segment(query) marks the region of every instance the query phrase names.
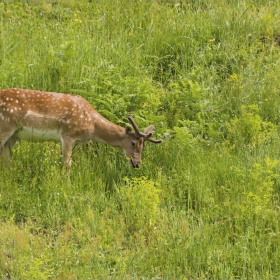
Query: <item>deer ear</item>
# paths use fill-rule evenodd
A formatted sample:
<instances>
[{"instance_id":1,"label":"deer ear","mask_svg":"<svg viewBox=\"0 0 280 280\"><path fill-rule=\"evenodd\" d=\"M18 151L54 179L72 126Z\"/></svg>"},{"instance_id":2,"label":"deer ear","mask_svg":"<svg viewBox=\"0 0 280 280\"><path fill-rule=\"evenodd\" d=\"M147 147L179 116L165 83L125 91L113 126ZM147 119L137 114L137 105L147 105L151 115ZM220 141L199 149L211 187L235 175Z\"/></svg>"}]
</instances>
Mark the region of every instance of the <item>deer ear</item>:
<instances>
[{"instance_id":1,"label":"deer ear","mask_svg":"<svg viewBox=\"0 0 280 280\"><path fill-rule=\"evenodd\" d=\"M128 126L125 128L125 131L126 135L130 135L132 131L132 128Z\"/></svg>"}]
</instances>

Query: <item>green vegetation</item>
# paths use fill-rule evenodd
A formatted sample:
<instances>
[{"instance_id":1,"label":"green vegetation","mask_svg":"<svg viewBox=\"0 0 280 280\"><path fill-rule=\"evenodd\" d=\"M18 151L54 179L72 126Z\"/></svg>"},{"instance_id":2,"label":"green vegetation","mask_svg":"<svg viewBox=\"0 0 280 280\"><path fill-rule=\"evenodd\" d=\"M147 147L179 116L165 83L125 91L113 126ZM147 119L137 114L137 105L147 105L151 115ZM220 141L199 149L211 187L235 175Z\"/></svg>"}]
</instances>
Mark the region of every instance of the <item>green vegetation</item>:
<instances>
[{"instance_id":1,"label":"green vegetation","mask_svg":"<svg viewBox=\"0 0 280 280\"><path fill-rule=\"evenodd\" d=\"M75 148L72 169L69 177L62 172L59 143L21 143L14 148L11 168L5 168L1 163L0 180L0 279L280 279L280 198L279 103L280 51L279 34L280 2L259 0L119 1L32 0L26 1L3 0L0 4L0 88L16 87L79 94L88 100L99 112L112 121L121 125L128 124L127 115L131 113L142 129L152 123L156 126L155 138L164 138L164 143L157 145L146 143L141 168L136 170L130 167L121 151L102 144L93 143Z\"/></svg>"}]
</instances>

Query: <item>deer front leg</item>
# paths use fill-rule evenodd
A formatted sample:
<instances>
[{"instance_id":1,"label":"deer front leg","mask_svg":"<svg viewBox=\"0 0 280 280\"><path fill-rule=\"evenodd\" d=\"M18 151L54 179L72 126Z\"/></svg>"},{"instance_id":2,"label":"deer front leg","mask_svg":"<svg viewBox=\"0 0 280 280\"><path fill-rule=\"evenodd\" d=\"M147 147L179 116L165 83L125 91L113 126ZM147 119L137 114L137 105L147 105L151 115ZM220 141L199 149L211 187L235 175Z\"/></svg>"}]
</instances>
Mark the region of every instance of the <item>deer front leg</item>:
<instances>
[{"instance_id":1,"label":"deer front leg","mask_svg":"<svg viewBox=\"0 0 280 280\"><path fill-rule=\"evenodd\" d=\"M71 167L72 159L72 149L75 141L71 139L67 138L62 138L61 141L62 152L62 156L63 162L67 170L68 169Z\"/></svg>"}]
</instances>

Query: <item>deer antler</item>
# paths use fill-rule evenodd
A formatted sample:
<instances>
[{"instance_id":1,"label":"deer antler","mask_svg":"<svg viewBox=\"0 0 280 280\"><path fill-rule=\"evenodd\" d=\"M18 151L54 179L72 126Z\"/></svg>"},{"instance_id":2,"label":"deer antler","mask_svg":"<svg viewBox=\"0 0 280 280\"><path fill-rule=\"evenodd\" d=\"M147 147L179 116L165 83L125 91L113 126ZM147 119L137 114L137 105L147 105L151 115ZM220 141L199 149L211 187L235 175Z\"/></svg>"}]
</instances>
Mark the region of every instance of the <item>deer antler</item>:
<instances>
[{"instance_id":1,"label":"deer antler","mask_svg":"<svg viewBox=\"0 0 280 280\"><path fill-rule=\"evenodd\" d=\"M132 116L131 117L129 114L128 119L132 125L134 129L136 136L139 137L149 138L152 134L152 132L146 133L140 132L140 131Z\"/></svg>"},{"instance_id":2,"label":"deer antler","mask_svg":"<svg viewBox=\"0 0 280 280\"><path fill-rule=\"evenodd\" d=\"M145 129L144 133L148 134L153 132L155 130L155 126L153 125L151 125ZM162 139L157 140L153 138L149 137L150 138L145 139L153 143L161 143L162 141Z\"/></svg>"},{"instance_id":3,"label":"deer antler","mask_svg":"<svg viewBox=\"0 0 280 280\"><path fill-rule=\"evenodd\" d=\"M160 139L158 140L151 138L152 134L152 131L156 128L152 125L151 125L146 129L144 133L140 131L132 116L129 115L128 118L134 129L137 137L142 137L149 141L153 143L160 143L163 141Z\"/></svg>"},{"instance_id":4,"label":"deer antler","mask_svg":"<svg viewBox=\"0 0 280 280\"><path fill-rule=\"evenodd\" d=\"M162 139L159 139L157 140L153 138L148 137L150 138L145 139L148 140L150 142L157 144L158 143L162 143Z\"/></svg>"}]
</instances>

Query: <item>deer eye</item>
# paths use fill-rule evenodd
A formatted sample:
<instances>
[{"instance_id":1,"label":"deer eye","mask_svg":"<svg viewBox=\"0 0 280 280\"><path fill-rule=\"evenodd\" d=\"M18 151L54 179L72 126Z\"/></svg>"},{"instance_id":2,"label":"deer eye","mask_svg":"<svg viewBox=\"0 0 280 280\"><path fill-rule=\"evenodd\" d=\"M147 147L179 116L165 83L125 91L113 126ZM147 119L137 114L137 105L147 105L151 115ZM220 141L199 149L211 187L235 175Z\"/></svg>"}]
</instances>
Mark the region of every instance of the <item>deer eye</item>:
<instances>
[{"instance_id":1,"label":"deer eye","mask_svg":"<svg viewBox=\"0 0 280 280\"><path fill-rule=\"evenodd\" d=\"M135 142L131 142L131 146L134 147L136 146L136 143Z\"/></svg>"}]
</instances>

